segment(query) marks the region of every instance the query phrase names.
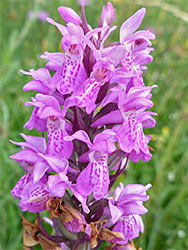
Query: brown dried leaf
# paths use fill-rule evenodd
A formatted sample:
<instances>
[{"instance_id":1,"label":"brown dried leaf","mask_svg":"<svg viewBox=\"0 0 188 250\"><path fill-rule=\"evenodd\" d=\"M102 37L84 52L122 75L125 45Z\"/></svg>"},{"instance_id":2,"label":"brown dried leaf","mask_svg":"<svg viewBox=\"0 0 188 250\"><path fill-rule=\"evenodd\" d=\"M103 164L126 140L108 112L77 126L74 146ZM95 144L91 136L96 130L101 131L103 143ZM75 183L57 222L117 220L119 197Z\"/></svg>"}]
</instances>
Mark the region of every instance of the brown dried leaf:
<instances>
[{"instance_id":1,"label":"brown dried leaf","mask_svg":"<svg viewBox=\"0 0 188 250\"><path fill-rule=\"evenodd\" d=\"M21 216L23 220L22 222L23 226L23 244L26 246L30 246L28 247L34 246L38 244L40 244L43 249L46 250L61 250L60 244L51 240L50 240L44 236L39 227L37 222L36 220L34 224L29 221L26 219L21 215ZM26 248L25 248L26 250L28 249Z\"/></svg>"},{"instance_id":2,"label":"brown dried leaf","mask_svg":"<svg viewBox=\"0 0 188 250\"><path fill-rule=\"evenodd\" d=\"M108 220L102 220L100 221L92 222L89 224L92 231L91 236L91 241L90 245L92 249L96 247L98 243L97 240L97 238L110 242L114 242L112 241L116 238L119 238L120 240L124 240L124 238L122 234L118 232L114 232L106 228L102 228L103 224L106 222L108 222Z\"/></svg>"},{"instance_id":3,"label":"brown dried leaf","mask_svg":"<svg viewBox=\"0 0 188 250\"><path fill-rule=\"evenodd\" d=\"M37 237L41 246L43 249L44 250L61 250L61 247L59 243L58 245L58 243L48 239L41 233L41 232L37 234Z\"/></svg>"},{"instance_id":4,"label":"brown dried leaf","mask_svg":"<svg viewBox=\"0 0 188 250\"><path fill-rule=\"evenodd\" d=\"M102 228L98 237L99 239L104 240L110 242L114 242L112 241L116 238L119 238L120 240L124 240L124 239L123 235L119 232L114 232L106 228Z\"/></svg>"},{"instance_id":5,"label":"brown dried leaf","mask_svg":"<svg viewBox=\"0 0 188 250\"><path fill-rule=\"evenodd\" d=\"M33 231L40 231L40 228L39 230L38 224L35 223L35 224L32 223L26 219L21 215L20 216L22 217L23 221L22 220L23 228L23 244L26 246L34 246L38 244L39 244L38 240L33 238Z\"/></svg>"},{"instance_id":6,"label":"brown dried leaf","mask_svg":"<svg viewBox=\"0 0 188 250\"><path fill-rule=\"evenodd\" d=\"M54 198L51 198L47 201L46 206L48 211L50 211L50 213L51 213L49 217L50 219L57 218L62 214L62 210L61 207L62 199L58 197Z\"/></svg>"}]
</instances>

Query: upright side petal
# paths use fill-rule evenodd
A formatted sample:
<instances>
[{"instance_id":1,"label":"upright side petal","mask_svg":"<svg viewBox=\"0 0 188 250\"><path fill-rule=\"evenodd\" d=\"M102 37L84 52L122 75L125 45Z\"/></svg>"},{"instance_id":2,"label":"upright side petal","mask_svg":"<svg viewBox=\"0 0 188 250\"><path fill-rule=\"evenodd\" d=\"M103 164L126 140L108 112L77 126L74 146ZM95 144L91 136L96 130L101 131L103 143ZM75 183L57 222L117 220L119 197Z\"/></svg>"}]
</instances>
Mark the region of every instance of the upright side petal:
<instances>
[{"instance_id":1,"label":"upright side petal","mask_svg":"<svg viewBox=\"0 0 188 250\"><path fill-rule=\"evenodd\" d=\"M121 25L120 32L120 42L123 43L124 43L128 36L132 35L134 31L135 32L138 29L141 24L143 19L146 12L146 10L145 8L141 8L141 9L137 11L134 15L129 18Z\"/></svg>"},{"instance_id":2,"label":"upright side petal","mask_svg":"<svg viewBox=\"0 0 188 250\"><path fill-rule=\"evenodd\" d=\"M59 6L58 11L63 19L64 19L66 23L70 23L69 22L73 23L77 25L81 25L82 22L80 18L76 12L72 9L71 8L62 6L63 7L60 7Z\"/></svg>"}]
</instances>

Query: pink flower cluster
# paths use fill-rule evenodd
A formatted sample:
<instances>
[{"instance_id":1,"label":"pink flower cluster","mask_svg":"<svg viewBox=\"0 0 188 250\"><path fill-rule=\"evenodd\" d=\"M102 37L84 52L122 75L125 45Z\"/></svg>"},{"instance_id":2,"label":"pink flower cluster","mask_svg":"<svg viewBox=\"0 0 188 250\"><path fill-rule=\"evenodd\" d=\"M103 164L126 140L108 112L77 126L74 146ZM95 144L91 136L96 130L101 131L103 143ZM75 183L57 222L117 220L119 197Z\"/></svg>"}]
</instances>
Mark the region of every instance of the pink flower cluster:
<instances>
[{"instance_id":1,"label":"pink flower cluster","mask_svg":"<svg viewBox=\"0 0 188 250\"><path fill-rule=\"evenodd\" d=\"M118 249L139 236L139 232L144 232L144 227L140 214L146 214L147 210L142 203L150 198L145 194L152 184L144 186L140 184L130 184L124 187L122 183L115 189L113 197L111 189L117 177L123 172L129 160L135 162L140 160L149 161L152 157L148 144L152 135L145 135L143 129L155 127L155 113L147 110L154 105L151 99L151 90L157 86L145 86L142 74L148 67L144 66L152 61L150 40L155 38L154 34L146 30L137 31L145 15L145 7L139 10L121 25L120 30L119 41L113 43L108 46L104 46L107 38L118 26L111 26L115 10L109 1L102 9L98 27L93 29L87 22L82 4L81 17L72 9L67 7L59 7L58 11L65 22L65 26L49 18L45 19L50 23L58 28L62 36L61 45L63 52L45 53L40 57L47 60L45 67L36 70L32 69L28 72L21 70L21 72L33 78L23 87L24 91L34 90L38 92L30 101L25 103L26 106L33 106L33 111L29 120L23 127L30 130L35 129L43 133L40 137L21 134L25 142L10 141L23 149L10 157L20 163L25 172L11 192L14 197L20 198L19 206L24 211L38 213L47 209L47 202L57 197L62 198L62 202L72 205L74 217L67 222L63 205L62 210L64 218L64 224L59 225L56 218L52 222L57 234L61 236L61 249L75 249L79 245L92 243L97 247L92 238L96 230L99 241L99 247L101 239L105 240L104 233L111 231L122 235L109 240L113 244L111 249ZM70 236L69 243L65 244L68 236L63 234L62 226L72 233L77 233L82 230L81 236ZM100 220L102 228L92 226Z\"/></svg>"}]
</instances>

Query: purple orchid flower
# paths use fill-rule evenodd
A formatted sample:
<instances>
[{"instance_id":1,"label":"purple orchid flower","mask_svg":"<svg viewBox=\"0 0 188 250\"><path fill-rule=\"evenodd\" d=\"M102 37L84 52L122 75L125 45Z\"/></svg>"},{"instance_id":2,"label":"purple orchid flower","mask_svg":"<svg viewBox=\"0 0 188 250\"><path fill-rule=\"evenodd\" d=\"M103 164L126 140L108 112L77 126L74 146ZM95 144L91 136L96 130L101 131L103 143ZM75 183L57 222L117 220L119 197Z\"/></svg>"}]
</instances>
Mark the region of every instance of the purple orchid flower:
<instances>
[{"instance_id":1,"label":"purple orchid flower","mask_svg":"<svg viewBox=\"0 0 188 250\"><path fill-rule=\"evenodd\" d=\"M27 72L23 70L20 70L23 74L30 75L35 79L28 82L28 83L24 85L23 90L26 91L32 90L37 91L42 94L49 95L51 95L55 97L62 106L64 103L64 98L59 94L61 93L56 92L56 89L52 86L51 81L51 76L48 69L44 68L41 68L37 70L36 71L32 69ZM53 59L54 55L52 55L46 52L46 57L43 58L50 58L53 62ZM63 53L55 53L53 54L59 54L55 56L57 59L57 57L61 57L59 60L62 60L62 55L58 55ZM49 65L49 69L51 69L50 67ZM53 64L52 62L51 65ZM53 67L52 65L51 67Z\"/></svg>"},{"instance_id":2,"label":"purple orchid flower","mask_svg":"<svg viewBox=\"0 0 188 250\"><path fill-rule=\"evenodd\" d=\"M91 47L91 49L97 53L95 47L89 39L94 33L103 30L104 28L100 29L96 29L87 33L85 36L81 27L72 23L68 23L66 27L62 25L57 23L50 18L48 18L47 21L56 26L60 31L63 36L61 43L62 48L65 52L64 60L62 65L58 71L54 75L51 82L52 86L56 87L61 94L67 94L73 92L87 77L82 61L83 61L83 55L86 44Z\"/></svg>"},{"instance_id":3,"label":"purple orchid flower","mask_svg":"<svg viewBox=\"0 0 188 250\"><path fill-rule=\"evenodd\" d=\"M151 98L150 93L152 87L131 87L127 94L120 88L115 86L111 91L102 104L105 105L112 101L118 104L119 109L111 112L95 121L92 125L92 127L95 127L107 124L122 123L122 125L117 125L113 128L116 132L117 140L119 144L120 149L125 152L130 154L130 159L136 162L140 159L147 161L151 158L152 154L149 151L147 144L151 138L150 136L146 137L143 132L143 127L147 127L150 128L155 126L155 120L150 116L157 114L149 111L145 111L146 107L149 108L154 104L148 99Z\"/></svg>"},{"instance_id":4,"label":"purple orchid flower","mask_svg":"<svg viewBox=\"0 0 188 250\"><path fill-rule=\"evenodd\" d=\"M143 214L148 212L148 210L143 206L143 202L148 200L149 196L146 195L146 191L151 187L151 184L146 184L148 185L144 186L140 184L129 184L124 188L123 184L121 182L120 185L115 189L114 194L114 199L110 198L109 201L109 206L111 215L111 219L113 224L117 222L122 216L126 216L138 214Z\"/></svg>"},{"instance_id":5,"label":"purple orchid flower","mask_svg":"<svg viewBox=\"0 0 188 250\"><path fill-rule=\"evenodd\" d=\"M133 86L144 86L141 69L145 69L147 68L143 66L151 62L153 58L149 54L152 49L148 49L147 46L151 46L150 38L151 39L155 39L155 35L149 31L142 30L140 31L135 32L139 27L144 17L146 11L145 8L141 8L143 9L138 10L135 14L125 21L120 28L120 43L124 45L127 51L124 58L123 58L121 62L123 69L127 72L132 72L136 73L136 75L133 79Z\"/></svg>"},{"instance_id":6,"label":"purple orchid flower","mask_svg":"<svg viewBox=\"0 0 188 250\"><path fill-rule=\"evenodd\" d=\"M22 146L23 149L19 152L9 157L13 159L20 162L24 167L24 169L28 174L32 169L33 171L33 179L34 183L35 183L41 179L44 175L46 171L54 171L58 173L61 172L66 171L68 167L68 162L67 160L56 155L50 155L46 153L46 142L45 138L31 136L27 136L21 133L22 137L27 141L18 143L11 140L10 141L14 144ZM28 163L23 165L23 162Z\"/></svg>"},{"instance_id":7,"label":"purple orchid flower","mask_svg":"<svg viewBox=\"0 0 188 250\"><path fill-rule=\"evenodd\" d=\"M112 75L113 70L113 65L110 61L104 60L100 60L93 66L93 70L90 77L74 92L72 96L66 99L64 106L64 111L65 113L68 108L68 107L77 105L79 107L86 107L86 111L89 115L96 107L95 103L101 86L105 84L105 82L109 81Z\"/></svg>"},{"instance_id":8,"label":"purple orchid flower","mask_svg":"<svg viewBox=\"0 0 188 250\"><path fill-rule=\"evenodd\" d=\"M46 209L46 203L52 195L47 191L46 187L46 183L47 181L46 176L43 176L39 181L35 183L33 180L33 169L32 169L20 179L15 186L11 191L11 194L16 198L20 198L20 200L19 205L23 212L24 211L28 210L30 212L40 212Z\"/></svg>"},{"instance_id":9,"label":"purple orchid flower","mask_svg":"<svg viewBox=\"0 0 188 250\"><path fill-rule=\"evenodd\" d=\"M51 197L50 193L46 190L46 184L40 181L36 183L31 182L27 183L27 184L24 188L21 194L20 199L19 205L22 210L23 211L36 212L40 212L46 210L46 203L49 199Z\"/></svg>"},{"instance_id":10,"label":"purple orchid flower","mask_svg":"<svg viewBox=\"0 0 188 250\"><path fill-rule=\"evenodd\" d=\"M48 135L47 133L48 138L47 153L53 155L61 155L61 156L66 158L67 159L71 156L73 148L72 142L68 142L64 141L64 137L68 134L66 130L66 124L68 127L68 122L66 122L61 112L60 106L58 102L55 97L39 94L37 94L35 98L32 98L33 102L28 102L24 104L28 106L32 105L35 106L33 113L31 116L30 120L26 123L24 127L26 127L30 129L36 128L37 130L38 126L38 120L40 123L42 122L46 125L45 130L48 130Z\"/></svg>"},{"instance_id":11,"label":"purple orchid flower","mask_svg":"<svg viewBox=\"0 0 188 250\"><path fill-rule=\"evenodd\" d=\"M88 115L89 114L96 108L96 103L98 94L101 87L102 86L106 83L110 82L110 81L114 74L115 68L115 67L120 61L122 57L124 52L124 49L121 45L120 47L116 47L112 49L108 55L106 57L102 58L99 57L97 62L94 65L92 69L94 70L91 73L89 78L75 91L71 97L67 98L64 104L64 108L63 110L66 114L66 110L71 106L77 105L79 107L86 107L86 111Z\"/></svg>"},{"instance_id":12,"label":"purple orchid flower","mask_svg":"<svg viewBox=\"0 0 188 250\"><path fill-rule=\"evenodd\" d=\"M116 150L116 146L114 144L114 137L115 133L111 132L110 130L104 131L104 133L95 136L94 140L92 144L86 132L80 130L71 136L67 136L64 140L72 140L77 139L82 141L86 143L90 149L90 150L79 158L79 161L89 161L90 162L84 170L80 174L77 179L77 183L76 183L78 191L84 196L88 196L92 191L96 200L100 200L108 191L108 187L110 182L109 179L109 172L107 164L108 154Z\"/></svg>"},{"instance_id":13,"label":"purple orchid flower","mask_svg":"<svg viewBox=\"0 0 188 250\"><path fill-rule=\"evenodd\" d=\"M116 243L122 245L124 245L128 243L128 241L131 241L139 236L139 232L143 233L144 231L144 225L142 220L140 216L136 214L137 215L122 216L118 222L113 228L112 230L115 232L119 232L123 234L124 238L124 240L115 240Z\"/></svg>"}]
</instances>

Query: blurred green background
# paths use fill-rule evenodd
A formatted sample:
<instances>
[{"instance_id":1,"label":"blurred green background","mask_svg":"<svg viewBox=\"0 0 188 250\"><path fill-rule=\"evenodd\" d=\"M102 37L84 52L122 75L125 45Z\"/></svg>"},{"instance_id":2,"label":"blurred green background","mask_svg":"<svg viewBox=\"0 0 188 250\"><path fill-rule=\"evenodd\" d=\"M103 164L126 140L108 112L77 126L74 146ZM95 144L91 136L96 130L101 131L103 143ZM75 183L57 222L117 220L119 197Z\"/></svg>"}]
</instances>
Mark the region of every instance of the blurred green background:
<instances>
[{"instance_id":1,"label":"blurred green background","mask_svg":"<svg viewBox=\"0 0 188 250\"><path fill-rule=\"evenodd\" d=\"M160 249L171 250L183 250L188 249L187 230L188 209L186 196L188 187L187 187L188 135L187 117L188 111L187 94L187 73L188 63L187 59L188 39L188 30L187 26L188 16L185 12L188 8L187 0L149 1L138 0L120 1L111 1L116 9L116 17L113 23L120 27L124 20L130 16L137 10L144 6L147 11L140 29L148 29L156 33L156 38L153 42L154 52L152 52L154 59L144 74L145 85L157 84L159 88L152 91L154 104L153 111L158 113L156 127L145 132L154 134L150 146L156 149L150 162L140 162L136 164L130 163L126 172L118 179L125 184L130 183L152 184L154 186L149 190L150 200L144 204L150 212L142 216L145 224L145 231L136 242L137 246L141 246L145 250L156 250ZM22 249L22 229L20 215L21 211L18 205L19 200L13 198L10 191L23 174L21 167L13 161L9 159L9 155L13 154L20 149L9 142L9 138L16 141L21 141L20 133L30 134L28 130L24 130L23 126L30 116L32 109L24 106L24 102L28 101L35 93L31 91L27 93L22 90L23 85L31 79L21 74L18 69L28 70L31 68L36 69L45 65L45 61L39 57L45 51L53 52L61 50L59 45L61 36L57 29L46 22L42 22L36 18L28 19L28 13L31 9L37 13L40 9L48 12L50 17L59 22L63 22L56 8L60 6L70 6L80 14L80 7L76 1L44 0L22 0L16 1L1 0L0 4L1 20L0 40L1 50L1 65L0 70L1 78L0 82L1 90L0 102L1 106L0 140L1 150L0 200L1 212L1 225L0 229L1 241L0 250L8 249L13 250ZM102 6L107 1L93 1L85 9L87 20L92 27L97 27ZM110 37L109 42L118 41L118 28ZM29 220L34 221L34 215L26 212L22 214ZM31 135L39 135L38 131L31 131Z\"/></svg>"}]
</instances>

